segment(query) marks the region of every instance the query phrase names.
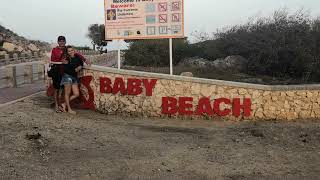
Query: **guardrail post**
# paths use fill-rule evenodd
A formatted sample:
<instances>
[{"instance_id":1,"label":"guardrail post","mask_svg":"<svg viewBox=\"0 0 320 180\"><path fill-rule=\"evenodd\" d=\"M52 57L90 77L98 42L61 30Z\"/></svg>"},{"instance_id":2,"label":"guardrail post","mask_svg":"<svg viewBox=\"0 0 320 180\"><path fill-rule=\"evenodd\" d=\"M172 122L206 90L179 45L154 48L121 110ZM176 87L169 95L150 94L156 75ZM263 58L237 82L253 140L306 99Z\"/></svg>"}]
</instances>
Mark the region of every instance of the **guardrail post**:
<instances>
[{"instance_id":1,"label":"guardrail post","mask_svg":"<svg viewBox=\"0 0 320 180\"><path fill-rule=\"evenodd\" d=\"M13 63L12 61L13 64L21 63L21 59L19 63L19 57L17 53L14 53L13 56L13 61L12 59Z\"/></svg>"},{"instance_id":2,"label":"guardrail post","mask_svg":"<svg viewBox=\"0 0 320 180\"><path fill-rule=\"evenodd\" d=\"M4 59L4 65L8 65L10 62L10 58L9 54L5 54Z\"/></svg>"},{"instance_id":3,"label":"guardrail post","mask_svg":"<svg viewBox=\"0 0 320 180\"><path fill-rule=\"evenodd\" d=\"M25 53L21 53L21 62L26 62L27 58L27 54Z\"/></svg>"},{"instance_id":4,"label":"guardrail post","mask_svg":"<svg viewBox=\"0 0 320 180\"><path fill-rule=\"evenodd\" d=\"M38 80L45 80L45 65L43 64L36 64L38 65L37 68Z\"/></svg>"},{"instance_id":5,"label":"guardrail post","mask_svg":"<svg viewBox=\"0 0 320 180\"><path fill-rule=\"evenodd\" d=\"M25 76L24 80L25 79L24 81L25 83L28 82L32 84L34 80L33 79L33 66L32 64L30 65L25 65L25 69L24 67L25 72Z\"/></svg>"},{"instance_id":6,"label":"guardrail post","mask_svg":"<svg viewBox=\"0 0 320 180\"><path fill-rule=\"evenodd\" d=\"M31 61L32 57L33 59L32 52L27 52L27 58L26 62L27 62Z\"/></svg>"},{"instance_id":7,"label":"guardrail post","mask_svg":"<svg viewBox=\"0 0 320 180\"><path fill-rule=\"evenodd\" d=\"M7 71L8 87L12 87L16 88L17 86L16 71L16 66L8 66L6 67Z\"/></svg>"}]
</instances>

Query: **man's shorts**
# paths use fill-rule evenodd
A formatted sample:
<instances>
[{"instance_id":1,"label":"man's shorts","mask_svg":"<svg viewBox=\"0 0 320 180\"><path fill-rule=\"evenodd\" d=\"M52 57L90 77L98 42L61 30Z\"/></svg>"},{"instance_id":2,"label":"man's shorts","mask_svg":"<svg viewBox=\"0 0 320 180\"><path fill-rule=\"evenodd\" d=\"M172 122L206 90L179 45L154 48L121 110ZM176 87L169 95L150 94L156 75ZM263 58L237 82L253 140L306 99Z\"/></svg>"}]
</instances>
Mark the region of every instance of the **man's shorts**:
<instances>
[{"instance_id":1,"label":"man's shorts","mask_svg":"<svg viewBox=\"0 0 320 180\"><path fill-rule=\"evenodd\" d=\"M62 77L61 84L60 83L61 87L63 85L74 85L79 84L79 79L70 75L66 74L65 73Z\"/></svg>"},{"instance_id":2,"label":"man's shorts","mask_svg":"<svg viewBox=\"0 0 320 180\"><path fill-rule=\"evenodd\" d=\"M62 77L61 72L61 66L57 65L53 65L53 72L54 72L52 77L53 85L54 89L58 90L62 87L60 85Z\"/></svg>"}]
</instances>

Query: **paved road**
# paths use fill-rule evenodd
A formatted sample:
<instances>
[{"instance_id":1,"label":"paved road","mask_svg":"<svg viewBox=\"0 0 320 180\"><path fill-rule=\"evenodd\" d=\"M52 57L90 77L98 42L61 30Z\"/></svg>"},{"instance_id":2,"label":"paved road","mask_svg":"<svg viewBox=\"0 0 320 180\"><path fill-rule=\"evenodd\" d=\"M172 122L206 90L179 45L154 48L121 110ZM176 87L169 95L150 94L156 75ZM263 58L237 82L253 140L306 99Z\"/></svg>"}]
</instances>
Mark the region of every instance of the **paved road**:
<instances>
[{"instance_id":1,"label":"paved road","mask_svg":"<svg viewBox=\"0 0 320 180\"><path fill-rule=\"evenodd\" d=\"M29 84L21 85L17 88L4 88L0 89L0 105L28 96L38 92L43 91L46 89L45 84L43 80L39 80L41 81L38 81L33 84Z\"/></svg>"}]
</instances>

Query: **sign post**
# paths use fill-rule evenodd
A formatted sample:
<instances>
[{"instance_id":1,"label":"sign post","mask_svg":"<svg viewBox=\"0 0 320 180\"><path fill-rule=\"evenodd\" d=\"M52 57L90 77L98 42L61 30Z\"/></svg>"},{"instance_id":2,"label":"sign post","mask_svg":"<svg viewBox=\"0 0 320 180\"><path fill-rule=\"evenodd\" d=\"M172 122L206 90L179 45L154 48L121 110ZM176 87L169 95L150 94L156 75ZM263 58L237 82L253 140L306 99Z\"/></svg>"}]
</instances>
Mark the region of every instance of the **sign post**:
<instances>
[{"instance_id":1,"label":"sign post","mask_svg":"<svg viewBox=\"0 0 320 180\"><path fill-rule=\"evenodd\" d=\"M121 44L119 39L118 42L118 57L117 66L120 71L121 68L121 49L120 48Z\"/></svg>"},{"instance_id":2,"label":"sign post","mask_svg":"<svg viewBox=\"0 0 320 180\"><path fill-rule=\"evenodd\" d=\"M169 39L170 59L170 74L173 75L172 60L172 38L184 38L184 0L105 0L105 24L106 40L118 40L123 39L127 40L148 39ZM120 66L119 61L118 63L118 69ZM118 53L119 55L119 48Z\"/></svg>"},{"instance_id":3,"label":"sign post","mask_svg":"<svg viewBox=\"0 0 320 180\"><path fill-rule=\"evenodd\" d=\"M169 44L170 58L170 75L173 75L173 53L172 50L173 52L172 48L173 50L172 43L172 38L169 39Z\"/></svg>"}]
</instances>

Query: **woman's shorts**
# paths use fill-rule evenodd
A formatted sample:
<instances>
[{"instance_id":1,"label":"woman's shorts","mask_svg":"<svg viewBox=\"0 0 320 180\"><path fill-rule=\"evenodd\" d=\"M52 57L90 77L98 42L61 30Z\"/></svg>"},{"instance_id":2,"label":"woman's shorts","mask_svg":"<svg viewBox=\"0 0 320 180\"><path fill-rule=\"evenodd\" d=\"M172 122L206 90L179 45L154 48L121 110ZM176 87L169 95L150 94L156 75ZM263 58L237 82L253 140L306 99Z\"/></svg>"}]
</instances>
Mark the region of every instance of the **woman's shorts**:
<instances>
[{"instance_id":1,"label":"woman's shorts","mask_svg":"<svg viewBox=\"0 0 320 180\"><path fill-rule=\"evenodd\" d=\"M61 85L61 86L64 85L72 85L79 84L79 79L67 74L65 74L62 76Z\"/></svg>"}]
</instances>

